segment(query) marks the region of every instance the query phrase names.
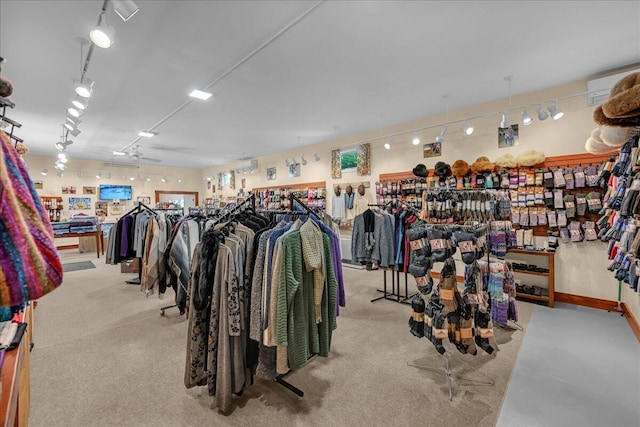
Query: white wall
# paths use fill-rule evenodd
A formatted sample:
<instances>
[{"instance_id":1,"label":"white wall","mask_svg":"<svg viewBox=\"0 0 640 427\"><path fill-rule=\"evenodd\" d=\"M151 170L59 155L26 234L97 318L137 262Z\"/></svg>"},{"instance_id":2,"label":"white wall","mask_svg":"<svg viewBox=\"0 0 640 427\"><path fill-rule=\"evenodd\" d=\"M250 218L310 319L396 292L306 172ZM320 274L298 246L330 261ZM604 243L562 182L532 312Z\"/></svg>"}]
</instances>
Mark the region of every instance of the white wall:
<instances>
[{"instance_id":1,"label":"white wall","mask_svg":"<svg viewBox=\"0 0 640 427\"><path fill-rule=\"evenodd\" d=\"M587 91L586 80L572 83L512 98L512 105L532 105L528 112L535 117L535 122L529 126L520 125L519 146L511 148L498 149L497 130L500 119L497 115L471 121L476 130L472 136L466 137L459 128L459 124L451 125L448 130L441 157L424 159L422 155L422 142L432 142L440 131L439 127L418 133L422 141L418 147L411 144L412 132L396 138L391 150L384 150L385 137L372 141L372 153L371 158L372 176L362 178L354 173L344 174L342 179L334 180L330 177L330 151L335 148L347 148L363 140L446 122L445 115L430 117L382 129L338 139L306 148L258 158L258 170L253 174L236 176L236 191L226 190L215 195L235 195L240 186L240 178L247 178L247 191L253 187L275 186L316 181L326 181L329 189L336 183L369 181L373 190L380 174L409 171L421 162L431 169L437 161L444 161L450 164L459 158L471 163L478 157L484 155L492 159L509 152L515 156L532 149L542 151L548 156L584 153L584 142L595 125L592 118L593 108L588 106L586 95L559 101L558 106L566 115L556 122L549 118L541 123L537 119L534 104L547 100L581 93ZM556 291L571 294L610 300L617 300L617 282L606 268L606 244L598 242L562 244L556 256ZM502 110L508 107L508 99L500 99L493 102L449 113L449 120L455 120ZM303 152L309 163L301 168L301 176L297 178L288 178L284 158L295 156L298 160ZM636 318L640 319L640 300L634 296L630 297L625 292L625 300L634 311ZM202 170L202 177L238 167L238 162L220 167ZM266 181L266 168L277 166L277 181ZM519 122L520 110L510 113L511 123ZM313 152L318 152L322 158L318 163L313 160ZM202 191L208 197L213 196L204 184Z\"/></svg>"}]
</instances>

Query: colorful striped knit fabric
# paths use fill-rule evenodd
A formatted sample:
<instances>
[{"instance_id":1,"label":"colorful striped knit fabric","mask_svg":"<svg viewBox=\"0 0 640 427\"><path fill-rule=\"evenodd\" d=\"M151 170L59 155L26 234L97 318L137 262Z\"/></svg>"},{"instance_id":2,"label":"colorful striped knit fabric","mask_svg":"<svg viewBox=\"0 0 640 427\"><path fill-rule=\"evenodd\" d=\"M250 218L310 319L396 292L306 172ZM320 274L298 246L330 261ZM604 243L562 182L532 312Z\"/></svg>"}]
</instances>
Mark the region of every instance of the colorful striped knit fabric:
<instances>
[{"instance_id":1,"label":"colorful striped knit fabric","mask_svg":"<svg viewBox=\"0 0 640 427\"><path fill-rule=\"evenodd\" d=\"M0 306L14 306L28 301L37 299L58 287L62 283L63 273L61 263L53 239L53 231L47 214L22 161L6 134L0 130L0 227Z\"/></svg>"}]
</instances>

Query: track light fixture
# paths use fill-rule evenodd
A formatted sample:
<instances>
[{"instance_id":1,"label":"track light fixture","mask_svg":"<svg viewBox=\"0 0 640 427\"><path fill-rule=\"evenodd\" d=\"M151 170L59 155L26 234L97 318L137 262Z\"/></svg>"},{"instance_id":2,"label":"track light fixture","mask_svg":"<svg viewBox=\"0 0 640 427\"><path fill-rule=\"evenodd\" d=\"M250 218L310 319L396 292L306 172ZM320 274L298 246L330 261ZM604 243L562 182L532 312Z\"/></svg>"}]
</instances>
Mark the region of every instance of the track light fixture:
<instances>
[{"instance_id":1,"label":"track light fixture","mask_svg":"<svg viewBox=\"0 0 640 427\"><path fill-rule=\"evenodd\" d=\"M41 175L46 176L47 176L48 172L46 168L45 168L41 171Z\"/></svg>"},{"instance_id":2,"label":"track light fixture","mask_svg":"<svg viewBox=\"0 0 640 427\"><path fill-rule=\"evenodd\" d=\"M104 11L100 15L98 25L94 26L89 32L89 36L92 42L97 46L101 48L109 48L114 42L115 30L113 27L106 25L106 15Z\"/></svg>"},{"instance_id":3,"label":"track light fixture","mask_svg":"<svg viewBox=\"0 0 640 427\"><path fill-rule=\"evenodd\" d=\"M109 171L106 176L106 179L109 180L111 179L111 174Z\"/></svg>"},{"instance_id":4,"label":"track light fixture","mask_svg":"<svg viewBox=\"0 0 640 427\"><path fill-rule=\"evenodd\" d=\"M211 93L206 92L196 89L195 89L188 95L191 97L205 101L209 99L212 95Z\"/></svg>"},{"instance_id":5,"label":"track light fixture","mask_svg":"<svg viewBox=\"0 0 640 427\"><path fill-rule=\"evenodd\" d=\"M301 164L304 165L302 166L307 165L308 162L307 161L304 157L304 155L302 155L301 158Z\"/></svg>"},{"instance_id":6,"label":"track light fixture","mask_svg":"<svg viewBox=\"0 0 640 427\"><path fill-rule=\"evenodd\" d=\"M139 133L138 131L138 136L150 138L157 135L159 134L157 132L147 131L140 131Z\"/></svg>"},{"instance_id":7,"label":"track light fixture","mask_svg":"<svg viewBox=\"0 0 640 427\"><path fill-rule=\"evenodd\" d=\"M84 173L81 169L79 172L78 170L77 176L81 178L84 176Z\"/></svg>"},{"instance_id":8,"label":"track light fixture","mask_svg":"<svg viewBox=\"0 0 640 427\"><path fill-rule=\"evenodd\" d=\"M102 177L102 175L103 174L100 173L96 174L96 178L99 179L103 178Z\"/></svg>"},{"instance_id":9,"label":"track light fixture","mask_svg":"<svg viewBox=\"0 0 640 427\"><path fill-rule=\"evenodd\" d=\"M292 164L295 165L298 163L296 159L294 158L296 157L292 157Z\"/></svg>"},{"instance_id":10,"label":"track light fixture","mask_svg":"<svg viewBox=\"0 0 640 427\"><path fill-rule=\"evenodd\" d=\"M544 110L542 104L537 110L537 115L539 120L542 121L546 120L548 117L548 115L546 111Z\"/></svg>"},{"instance_id":11,"label":"track light fixture","mask_svg":"<svg viewBox=\"0 0 640 427\"><path fill-rule=\"evenodd\" d=\"M285 158L285 164L287 168L290 167L290 163L288 159L289 158Z\"/></svg>"},{"instance_id":12,"label":"track light fixture","mask_svg":"<svg viewBox=\"0 0 640 427\"><path fill-rule=\"evenodd\" d=\"M461 127L461 129L465 135L469 136L470 135L474 132L474 127L467 124L466 120Z\"/></svg>"},{"instance_id":13,"label":"track light fixture","mask_svg":"<svg viewBox=\"0 0 640 427\"><path fill-rule=\"evenodd\" d=\"M89 100L78 97L76 97L76 98L72 100L72 104L76 109L81 110L85 110L88 105L88 101Z\"/></svg>"},{"instance_id":14,"label":"track light fixture","mask_svg":"<svg viewBox=\"0 0 640 427\"><path fill-rule=\"evenodd\" d=\"M59 171L56 175L59 177L63 177L64 175L65 174L61 171Z\"/></svg>"},{"instance_id":15,"label":"track light fixture","mask_svg":"<svg viewBox=\"0 0 640 427\"><path fill-rule=\"evenodd\" d=\"M83 98L87 98L87 99L91 97L94 84L94 81L88 78L84 78L76 84L75 90L76 94Z\"/></svg>"},{"instance_id":16,"label":"track light fixture","mask_svg":"<svg viewBox=\"0 0 640 427\"><path fill-rule=\"evenodd\" d=\"M119 17L125 22L135 15L139 10L138 6L131 0L113 0L114 10Z\"/></svg>"},{"instance_id":17,"label":"track light fixture","mask_svg":"<svg viewBox=\"0 0 640 427\"><path fill-rule=\"evenodd\" d=\"M314 158L316 162L320 160L320 156L316 153L314 153Z\"/></svg>"},{"instance_id":18,"label":"track light fixture","mask_svg":"<svg viewBox=\"0 0 640 427\"><path fill-rule=\"evenodd\" d=\"M510 125L507 111L505 110L502 114L502 118L500 123L500 127L503 128L508 128Z\"/></svg>"},{"instance_id":19,"label":"track light fixture","mask_svg":"<svg viewBox=\"0 0 640 427\"><path fill-rule=\"evenodd\" d=\"M163 176L161 179L162 182L165 183L167 182L167 180L166 176Z\"/></svg>"},{"instance_id":20,"label":"track light fixture","mask_svg":"<svg viewBox=\"0 0 640 427\"><path fill-rule=\"evenodd\" d=\"M129 179L132 181L136 180L135 179L135 176L132 174Z\"/></svg>"},{"instance_id":21,"label":"track light fixture","mask_svg":"<svg viewBox=\"0 0 640 427\"><path fill-rule=\"evenodd\" d=\"M446 124L442 129L440 133L436 138L436 142L442 143L445 142L446 138L445 137L447 129L447 128Z\"/></svg>"},{"instance_id":22,"label":"track light fixture","mask_svg":"<svg viewBox=\"0 0 640 427\"><path fill-rule=\"evenodd\" d=\"M74 143L70 140L62 140L64 141L60 141L55 144L58 151L65 151L68 146Z\"/></svg>"},{"instance_id":23,"label":"track light fixture","mask_svg":"<svg viewBox=\"0 0 640 427\"><path fill-rule=\"evenodd\" d=\"M533 123L533 118L529 113L526 108L522 111L521 117L521 121L523 125L529 125Z\"/></svg>"},{"instance_id":24,"label":"track light fixture","mask_svg":"<svg viewBox=\"0 0 640 427\"><path fill-rule=\"evenodd\" d=\"M412 140L412 144L417 146L418 145L420 144L420 139L415 133Z\"/></svg>"},{"instance_id":25,"label":"track light fixture","mask_svg":"<svg viewBox=\"0 0 640 427\"><path fill-rule=\"evenodd\" d=\"M75 118L79 118L82 114L82 110L78 109L74 107L70 107L67 109L67 113L71 116Z\"/></svg>"},{"instance_id":26,"label":"track light fixture","mask_svg":"<svg viewBox=\"0 0 640 427\"><path fill-rule=\"evenodd\" d=\"M177 183L182 183L182 178L180 177L177 178Z\"/></svg>"},{"instance_id":27,"label":"track light fixture","mask_svg":"<svg viewBox=\"0 0 640 427\"><path fill-rule=\"evenodd\" d=\"M393 142L392 139L390 139L384 144L384 148L388 150L390 150Z\"/></svg>"},{"instance_id":28,"label":"track light fixture","mask_svg":"<svg viewBox=\"0 0 640 427\"><path fill-rule=\"evenodd\" d=\"M557 108L555 101L554 104L549 106L548 109L550 113L553 120L557 120L563 117L564 113L564 112Z\"/></svg>"}]
</instances>

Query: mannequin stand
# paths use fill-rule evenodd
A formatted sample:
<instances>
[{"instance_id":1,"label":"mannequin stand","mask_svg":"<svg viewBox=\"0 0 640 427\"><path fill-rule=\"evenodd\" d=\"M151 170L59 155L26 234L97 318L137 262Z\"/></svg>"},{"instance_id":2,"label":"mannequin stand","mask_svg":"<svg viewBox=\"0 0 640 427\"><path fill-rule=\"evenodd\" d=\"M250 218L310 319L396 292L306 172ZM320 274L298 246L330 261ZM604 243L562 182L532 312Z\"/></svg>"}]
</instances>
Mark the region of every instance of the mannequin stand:
<instances>
[{"instance_id":1,"label":"mannequin stand","mask_svg":"<svg viewBox=\"0 0 640 427\"><path fill-rule=\"evenodd\" d=\"M494 386L496 381L482 374L477 374L485 378L479 379L453 373L450 360L453 358L453 351L447 348L445 352L442 356L444 360L444 372L441 367L437 367L434 361L442 355L439 354L428 356L429 362L426 364L415 363L418 361L407 362L407 365L421 369L438 373L444 373L449 395L449 401L452 401L453 389L451 377L477 385L488 386ZM474 369L467 364L461 361L456 361L459 365L470 370ZM470 356L474 358L479 356Z\"/></svg>"}]
</instances>

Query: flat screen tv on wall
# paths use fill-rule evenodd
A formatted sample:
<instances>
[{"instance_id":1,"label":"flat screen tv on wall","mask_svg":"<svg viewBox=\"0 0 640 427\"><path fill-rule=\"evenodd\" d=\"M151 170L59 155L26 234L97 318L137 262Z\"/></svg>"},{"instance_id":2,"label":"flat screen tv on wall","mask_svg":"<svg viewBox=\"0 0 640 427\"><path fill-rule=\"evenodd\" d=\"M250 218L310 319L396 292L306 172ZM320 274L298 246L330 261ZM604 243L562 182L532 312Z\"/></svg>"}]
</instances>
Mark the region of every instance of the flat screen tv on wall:
<instances>
[{"instance_id":1,"label":"flat screen tv on wall","mask_svg":"<svg viewBox=\"0 0 640 427\"><path fill-rule=\"evenodd\" d=\"M99 196L101 200L132 200L132 187L129 185L118 185L100 184L99 192Z\"/></svg>"}]
</instances>

